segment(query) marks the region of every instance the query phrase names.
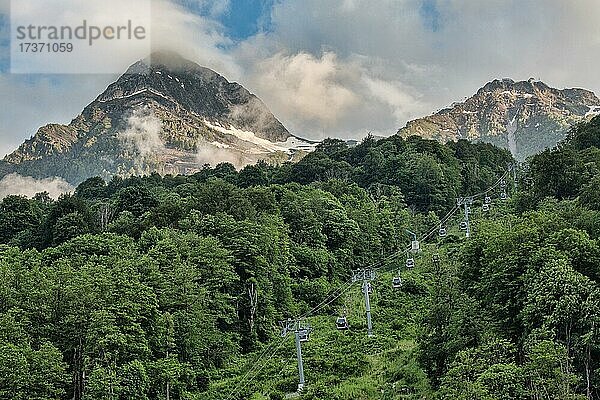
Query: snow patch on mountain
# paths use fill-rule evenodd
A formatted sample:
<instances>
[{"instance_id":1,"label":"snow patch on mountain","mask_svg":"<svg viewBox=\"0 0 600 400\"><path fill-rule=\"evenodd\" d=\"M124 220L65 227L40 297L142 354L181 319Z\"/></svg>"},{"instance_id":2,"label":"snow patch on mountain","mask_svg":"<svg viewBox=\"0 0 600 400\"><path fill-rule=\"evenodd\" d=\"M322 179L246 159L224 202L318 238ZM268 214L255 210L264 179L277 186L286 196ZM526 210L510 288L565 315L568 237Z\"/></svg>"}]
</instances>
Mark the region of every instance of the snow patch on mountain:
<instances>
[{"instance_id":1,"label":"snow patch on mountain","mask_svg":"<svg viewBox=\"0 0 600 400\"><path fill-rule=\"evenodd\" d=\"M590 106L588 105L589 110L585 115L585 117L594 116L600 114L600 106Z\"/></svg>"},{"instance_id":2,"label":"snow patch on mountain","mask_svg":"<svg viewBox=\"0 0 600 400\"><path fill-rule=\"evenodd\" d=\"M318 143L311 143L292 136L288 138L286 142L273 142L259 137L253 132L240 129L233 126L225 127L218 122L212 122L204 118L203 122L209 128L224 134L233 136L242 141L252 144L254 152L262 153L267 152L282 152L291 155L297 150L312 151ZM212 144L223 149L224 144L217 142L217 144L213 143Z\"/></svg>"}]
</instances>

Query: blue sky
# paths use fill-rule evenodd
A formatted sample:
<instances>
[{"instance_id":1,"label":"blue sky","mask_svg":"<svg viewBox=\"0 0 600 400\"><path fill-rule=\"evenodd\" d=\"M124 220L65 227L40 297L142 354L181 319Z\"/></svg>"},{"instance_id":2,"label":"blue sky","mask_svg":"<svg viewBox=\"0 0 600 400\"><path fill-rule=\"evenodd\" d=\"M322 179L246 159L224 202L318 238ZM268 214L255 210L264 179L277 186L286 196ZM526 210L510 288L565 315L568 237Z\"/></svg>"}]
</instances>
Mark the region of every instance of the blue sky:
<instances>
[{"instance_id":1,"label":"blue sky","mask_svg":"<svg viewBox=\"0 0 600 400\"><path fill-rule=\"evenodd\" d=\"M271 9L275 0L233 0L224 11L215 15L215 19L221 23L225 28L228 36L235 41L243 40L254 35L260 31L269 29ZM178 0L179 3L194 13L210 16L211 12L210 7L195 0Z\"/></svg>"}]
</instances>

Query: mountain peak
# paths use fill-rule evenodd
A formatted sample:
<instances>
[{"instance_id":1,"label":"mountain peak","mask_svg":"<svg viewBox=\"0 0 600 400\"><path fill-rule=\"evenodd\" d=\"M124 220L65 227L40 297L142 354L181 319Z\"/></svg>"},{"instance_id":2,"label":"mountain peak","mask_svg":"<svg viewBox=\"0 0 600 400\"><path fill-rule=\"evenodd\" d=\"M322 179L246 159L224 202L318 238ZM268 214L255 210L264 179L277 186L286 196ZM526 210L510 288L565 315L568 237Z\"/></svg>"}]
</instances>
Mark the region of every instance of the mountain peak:
<instances>
[{"instance_id":1,"label":"mountain peak","mask_svg":"<svg viewBox=\"0 0 600 400\"><path fill-rule=\"evenodd\" d=\"M525 81L518 81L508 78L492 80L479 89L476 94L462 102L456 103L432 115L412 121L397 132L402 136L416 135L439 140L443 142L462 139L485 141L511 150L514 156L521 159L553 146L565 137L566 133L571 126L586 119L600 111L600 101L591 91L575 88L562 90L550 87L543 82L532 78Z\"/></svg>"},{"instance_id":2,"label":"mountain peak","mask_svg":"<svg viewBox=\"0 0 600 400\"><path fill-rule=\"evenodd\" d=\"M237 83L231 82L213 70L203 67L172 52L155 52L145 59L135 63L114 83L109 86L88 108L106 108L107 103L130 105L140 101L146 105L150 102L158 102L161 106L174 110L182 108L186 111L226 126L252 132L260 138L275 142L285 142L291 135L287 130L273 115L261 100Z\"/></svg>"},{"instance_id":3,"label":"mountain peak","mask_svg":"<svg viewBox=\"0 0 600 400\"><path fill-rule=\"evenodd\" d=\"M14 171L38 177L60 176L72 183L77 183L91 176L100 175L108 179L113 175L143 174L155 171L161 173L180 174L193 173L206 164L229 162L238 167L261 160L272 161L288 161L310 148L312 144L292 136L261 100L237 83L229 81L218 73L171 52L155 52L145 59L135 62L118 80L111 84L68 125L48 125L4 159Z\"/></svg>"},{"instance_id":4,"label":"mountain peak","mask_svg":"<svg viewBox=\"0 0 600 400\"><path fill-rule=\"evenodd\" d=\"M166 71L176 73L199 73L214 77L219 76L218 73L206 67L204 67L191 60L185 58L176 52L168 50L160 50L152 53L147 57L138 61L131 65L125 73L124 76L132 74L134 75L141 74L148 74L154 71Z\"/></svg>"}]
</instances>

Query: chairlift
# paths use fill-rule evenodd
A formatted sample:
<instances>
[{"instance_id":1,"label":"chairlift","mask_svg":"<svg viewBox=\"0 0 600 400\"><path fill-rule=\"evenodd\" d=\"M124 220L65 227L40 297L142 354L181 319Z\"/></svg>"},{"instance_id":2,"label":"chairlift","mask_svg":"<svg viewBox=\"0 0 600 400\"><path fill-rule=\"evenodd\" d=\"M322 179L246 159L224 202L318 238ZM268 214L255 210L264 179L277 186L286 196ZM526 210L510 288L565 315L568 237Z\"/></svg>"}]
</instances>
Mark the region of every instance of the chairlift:
<instances>
[{"instance_id":1,"label":"chairlift","mask_svg":"<svg viewBox=\"0 0 600 400\"><path fill-rule=\"evenodd\" d=\"M460 224L460 229L464 231L466 231L468 227L468 225L466 221L461 221Z\"/></svg>"},{"instance_id":2,"label":"chairlift","mask_svg":"<svg viewBox=\"0 0 600 400\"><path fill-rule=\"evenodd\" d=\"M402 287L402 279L399 277L394 277L392 281L392 286L394 289L398 289Z\"/></svg>"},{"instance_id":3,"label":"chairlift","mask_svg":"<svg viewBox=\"0 0 600 400\"><path fill-rule=\"evenodd\" d=\"M411 243L411 251L414 252L418 252L420 248L420 244L418 240L413 240Z\"/></svg>"},{"instance_id":4,"label":"chairlift","mask_svg":"<svg viewBox=\"0 0 600 400\"><path fill-rule=\"evenodd\" d=\"M415 265L415 260L412 258L408 258L406 261L406 267L409 268L413 268Z\"/></svg>"},{"instance_id":5,"label":"chairlift","mask_svg":"<svg viewBox=\"0 0 600 400\"><path fill-rule=\"evenodd\" d=\"M298 332L299 341L301 342L305 342L309 341L310 335L310 329L306 328L301 328Z\"/></svg>"},{"instance_id":6,"label":"chairlift","mask_svg":"<svg viewBox=\"0 0 600 400\"><path fill-rule=\"evenodd\" d=\"M440 227L439 232L439 236L441 237L445 237L447 236L447 232L446 228L442 227Z\"/></svg>"},{"instance_id":7,"label":"chairlift","mask_svg":"<svg viewBox=\"0 0 600 400\"><path fill-rule=\"evenodd\" d=\"M482 210L483 212L487 212L491 209L490 208L489 204L483 204L482 206Z\"/></svg>"},{"instance_id":8,"label":"chairlift","mask_svg":"<svg viewBox=\"0 0 600 400\"><path fill-rule=\"evenodd\" d=\"M347 330L349 327L349 325L346 317L345 316L341 316L337 318L336 323L336 328L339 330Z\"/></svg>"}]
</instances>

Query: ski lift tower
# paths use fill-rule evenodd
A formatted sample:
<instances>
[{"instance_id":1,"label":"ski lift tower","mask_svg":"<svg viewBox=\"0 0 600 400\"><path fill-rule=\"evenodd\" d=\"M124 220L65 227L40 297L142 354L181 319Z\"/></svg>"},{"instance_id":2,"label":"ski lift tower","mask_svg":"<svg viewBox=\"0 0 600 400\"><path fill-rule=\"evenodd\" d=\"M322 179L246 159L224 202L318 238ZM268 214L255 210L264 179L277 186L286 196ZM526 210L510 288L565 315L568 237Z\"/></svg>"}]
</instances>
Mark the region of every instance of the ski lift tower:
<instances>
[{"instance_id":1,"label":"ski lift tower","mask_svg":"<svg viewBox=\"0 0 600 400\"><path fill-rule=\"evenodd\" d=\"M464 221L466 225L466 230L465 234L468 239L469 239L471 230L470 229L469 217L470 207L473 203L473 201L474 201L472 197L466 197L462 198L458 198L457 201L457 205L460 207L464 207L464 215L465 219Z\"/></svg>"},{"instance_id":2,"label":"ski lift tower","mask_svg":"<svg viewBox=\"0 0 600 400\"><path fill-rule=\"evenodd\" d=\"M305 380L301 347L301 343L309 340L310 333L312 329L307 323L300 319L293 320L292 318L284 321L280 321L280 325L282 329L281 337L286 337L289 332L294 332L295 336L296 350L297 352L298 368L299 377L298 392L302 391L305 385Z\"/></svg>"},{"instance_id":3,"label":"ski lift tower","mask_svg":"<svg viewBox=\"0 0 600 400\"><path fill-rule=\"evenodd\" d=\"M369 296L372 291L371 285L370 281L375 279L375 271L369 268L354 271L352 279L353 282L362 281L362 289L365 299L366 315L368 330L368 337L373 337L372 328L370 298Z\"/></svg>"}]
</instances>

